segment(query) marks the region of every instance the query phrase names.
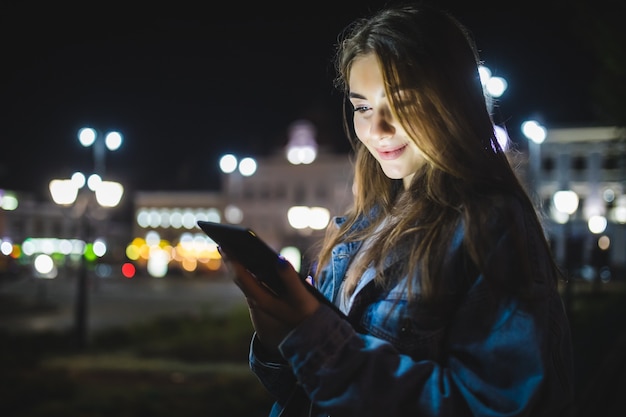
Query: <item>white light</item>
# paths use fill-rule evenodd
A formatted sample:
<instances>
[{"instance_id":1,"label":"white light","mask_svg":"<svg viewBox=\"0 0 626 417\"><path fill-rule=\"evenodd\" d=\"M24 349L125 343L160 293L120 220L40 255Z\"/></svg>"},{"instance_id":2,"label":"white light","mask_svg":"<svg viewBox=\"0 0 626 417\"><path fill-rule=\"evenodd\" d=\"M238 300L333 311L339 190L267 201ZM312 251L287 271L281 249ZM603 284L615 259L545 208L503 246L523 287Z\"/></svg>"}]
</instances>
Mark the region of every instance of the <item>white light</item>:
<instances>
[{"instance_id":1,"label":"white light","mask_svg":"<svg viewBox=\"0 0 626 417\"><path fill-rule=\"evenodd\" d=\"M497 98L501 96L506 90L508 85L505 79L501 77L490 77L485 87L488 93L493 97Z\"/></svg>"},{"instance_id":2,"label":"white light","mask_svg":"<svg viewBox=\"0 0 626 417\"><path fill-rule=\"evenodd\" d=\"M287 158L290 163L294 165L303 164L311 164L315 160L317 155L317 151L315 147L311 146L293 146L288 148L287 154Z\"/></svg>"},{"instance_id":3,"label":"white light","mask_svg":"<svg viewBox=\"0 0 626 417\"><path fill-rule=\"evenodd\" d=\"M310 214L310 209L305 206L292 206L288 211L288 221L291 226L296 229L304 229L308 227L309 223L308 218Z\"/></svg>"},{"instance_id":4,"label":"white light","mask_svg":"<svg viewBox=\"0 0 626 417\"><path fill-rule=\"evenodd\" d=\"M522 125L522 131L525 136L529 139L538 144L541 144L545 139L547 135L546 129L537 122L532 120L530 121L525 121Z\"/></svg>"},{"instance_id":5,"label":"white light","mask_svg":"<svg viewBox=\"0 0 626 417\"><path fill-rule=\"evenodd\" d=\"M230 223L234 224L238 224L242 222L244 217L243 212L239 207L232 205L228 205L225 209L224 213L226 220Z\"/></svg>"},{"instance_id":6,"label":"white light","mask_svg":"<svg viewBox=\"0 0 626 417\"><path fill-rule=\"evenodd\" d=\"M492 72L489 68L483 65L479 65L478 69L481 82L481 83L484 87L488 82L491 77Z\"/></svg>"},{"instance_id":7,"label":"white light","mask_svg":"<svg viewBox=\"0 0 626 417\"><path fill-rule=\"evenodd\" d=\"M167 273L168 269L169 257L166 251L165 251L157 247L152 249L151 249L149 258L147 264L147 271L151 276L156 278L160 278L164 277Z\"/></svg>"},{"instance_id":8,"label":"white light","mask_svg":"<svg viewBox=\"0 0 626 417\"><path fill-rule=\"evenodd\" d=\"M59 252L64 255L68 255L71 254L72 248L72 243L67 239L62 239L59 243Z\"/></svg>"},{"instance_id":9,"label":"white light","mask_svg":"<svg viewBox=\"0 0 626 417\"><path fill-rule=\"evenodd\" d=\"M184 228L188 229L192 229L196 228L196 218L194 214L191 210L185 210L183 213L182 220L182 224Z\"/></svg>"},{"instance_id":10,"label":"white light","mask_svg":"<svg viewBox=\"0 0 626 417\"><path fill-rule=\"evenodd\" d=\"M559 212L564 213L570 215L576 212L579 202L578 196L575 192L570 190L564 191L558 191L554 194L553 198L553 202L555 207Z\"/></svg>"},{"instance_id":11,"label":"white light","mask_svg":"<svg viewBox=\"0 0 626 417\"><path fill-rule=\"evenodd\" d=\"M256 161L253 158L247 157L243 159L242 159L239 164L239 172L244 176L249 176L253 175L256 171L257 167Z\"/></svg>"},{"instance_id":12,"label":"white light","mask_svg":"<svg viewBox=\"0 0 626 417\"><path fill-rule=\"evenodd\" d=\"M72 249L72 253L80 255L84 254L86 249L86 243L83 241L78 239L74 239L73 241L72 239L72 244L73 248Z\"/></svg>"},{"instance_id":13,"label":"white light","mask_svg":"<svg viewBox=\"0 0 626 417\"><path fill-rule=\"evenodd\" d=\"M170 225L171 212L170 211L166 209L162 209L157 215L159 219L159 227L166 228L168 228Z\"/></svg>"},{"instance_id":14,"label":"white light","mask_svg":"<svg viewBox=\"0 0 626 417\"><path fill-rule=\"evenodd\" d=\"M8 241L2 241L2 243L0 245L0 253L7 256L11 254L13 251L13 245Z\"/></svg>"},{"instance_id":15,"label":"white light","mask_svg":"<svg viewBox=\"0 0 626 417\"><path fill-rule=\"evenodd\" d=\"M183 232L185 233L182 233L179 240L179 244L185 249L187 250L191 250L192 249L193 241L193 236L192 234L188 232Z\"/></svg>"},{"instance_id":16,"label":"white light","mask_svg":"<svg viewBox=\"0 0 626 417\"><path fill-rule=\"evenodd\" d=\"M312 207L310 210L308 225L311 229L317 230L321 230L326 228L329 222L330 218L330 213L328 209L321 207Z\"/></svg>"},{"instance_id":17,"label":"white light","mask_svg":"<svg viewBox=\"0 0 626 417\"><path fill-rule=\"evenodd\" d=\"M114 151L118 149L121 145L123 141L123 137L122 136L119 132L115 131L108 133L105 138L105 144L108 149L112 151Z\"/></svg>"},{"instance_id":18,"label":"white light","mask_svg":"<svg viewBox=\"0 0 626 417\"><path fill-rule=\"evenodd\" d=\"M148 246L154 246L159 244L160 242L160 235L155 231L149 231L146 235L145 241Z\"/></svg>"},{"instance_id":19,"label":"white light","mask_svg":"<svg viewBox=\"0 0 626 417\"><path fill-rule=\"evenodd\" d=\"M607 220L604 216L598 215L594 215L589 218L588 223L588 227L591 232L595 234L603 233L606 229L607 225Z\"/></svg>"},{"instance_id":20,"label":"white light","mask_svg":"<svg viewBox=\"0 0 626 417\"><path fill-rule=\"evenodd\" d=\"M301 252L298 248L291 246L287 246L280 250L280 254L289 261L296 271L300 272L302 260Z\"/></svg>"},{"instance_id":21,"label":"white light","mask_svg":"<svg viewBox=\"0 0 626 417\"><path fill-rule=\"evenodd\" d=\"M613 208L612 212L612 216L616 222L623 224L626 223L626 206L618 206Z\"/></svg>"},{"instance_id":22,"label":"white light","mask_svg":"<svg viewBox=\"0 0 626 417\"><path fill-rule=\"evenodd\" d=\"M494 125L494 130L496 137L497 140L500 146L503 150L507 150L510 140L508 134L506 130L500 126L496 125Z\"/></svg>"},{"instance_id":23,"label":"white light","mask_svg":"<svg viewBox=\"0 0 626 417\"><path fill-rule=\"evenodd\" d=\"M92 145L95 141L96 137L96 133L94 129L90 128L83 128L79 130L78 134L78 138L80 142L84 147L88 147Z\"/></svg>"},{"instance_id":24,"label":"white light","mask_svg":"<svg viewBox=\"0 0 626 417\"><path fill-rule=\"evenodd\" d=\"M122 185L119 183L111 181L101 181L95 190L96 199L99 204L104 207L114 207L118 205L123 195L124 190Z\"/></svg>"},{"instance_id":25,"label":"white light","mask_svg":"<svg viewBox=\"0 0 626 417\"><path fill-rule=\"evenodd\" d=\"M18 200L14 195L10 194L5 194L4 196L0 195L0 208L1 208L7 211L11 211L17 209L18 205Z\"/></svg>"},{"instance_id":26,"label":"white light","mask_svg":"<svg viewBox=\"0 0 626 417\"><path fill-rule=\"evenodd\" d=\"M55 247L54 240L52 239L43 239L42 242L41 251L45 254L52 255L55 251Z\"/></svg>"},{"instance_id":27,"label":"white light","mask_svg":"<svg viewBox=\"0 0 626 417\"><path fill-rule=\"evenodd\" d=\"M101 239L96 239L93 244L93 251L95 255L99 257L103 257L106 253L107 249L107 246L105 242Z\"/></svg>"},{"instance_id":28,"label":"white light","mask_svg":"<svg viewBox=\"0 0 626 417\"><path fill-rule=\"evenodd\" d=\"M42 278L47 278L51 279L57 277L57 272L56 268L52 259L49 255L43 254L39 254L35 259L33 264L36 271Z\"/></svg>"},{"instance_id":29,"label":"white light","mask_svg":"<svg viewBox=\"0 0 626 417\"><path fill-rule=\"evenodd\" d=\"M36 251L36 244L31 240L33 239L28 239L23 242L22 247L22 251L25 255L29 256L35 253Z\"/></svg>"},{"instance_id":30,"label":"white light","mask_svg":"<svg viewBox=\"0 0 626 417\"><path fill-rule=\"evenodd\" d=\"M51 181L50 180L49 189L53 200L56 204L63 205L68 205L73 204L77 197L78 189L75 185L72 180L60 180L56 179Z\"/></svg>"},{"instance_id":31,"label":"white light","mask_svg":"<svg viewBox=\"0 0 626 417\"><path fill-rule=\"evenodd\" d=\"M173 228L176 229L183 227L183 216L181 212L177 209L177 210L173 211L170 217L170 223Z\"/></svg>"},{"instance_id":32,"label":"white light","mask_svg":"<svg viewBox=\"0 0 626 417\"><path fill-rule=\"evenodd\" d=\"M210 208L204 213L205 217L205 220L208 221L217 222L217 223L221 222L221 216L220 211L216 208Z\"/></svg>"},{"instance_id":33,"label":"white light","mask_svg":"<svg viewBox=\"0 0 626 417\"><path fill-rule=\"evenodd\" d=\"M92 174L88 177L87 181L87 185L89 189L95 192L98 188L102 181L102 178L97 174Z\"/></svg>"},{"instance_id":34,"label":"white light","mask_svg":"<svg viewBox=\"0 0 626 417\"><path fill-rule=\"evenodd\" d=\"M75 172L71 177L71 178L72 183L76 186L77 189L83 188L86 183L86 179L84 174L80 172Z\"/></svg>"},{"instance_id":35,"label":"white light","mask_svg":"<svg viewBox=\"0 0 626 417\"><path fill-rule=\"evenodd\" d=\"M148 211L144 209L143 209L138 212L136 220L138 225L143 228L147 228L149 226L150 222L150 215Z\"/></svg>"},{"instance_id":36,"label":"white light","mask_svg":"<svg viewBox=\"0 0 626 417\"><path fill-rule=\"evenodd\" d=\"M297 120L290 125L289 130L289 138L286 150L286 156L289 162L294 165L303 164L310 164L316 159L318 146L315 138L316 134L315 126L310 122L306 120Z\"/></svg>"},{"instance_id":37,"label":"white light","mask_svg":"<svg viewBox=\"0 0 626 417\"><path fill-rule=\"evenodd\" d=\"M296 165L301 163L299 155L299 148L293 147L292 147L287 150L287 159L291 164Z\"/></svg>"},{"instance_id":38,"label":"white light","mask_svg":"<svg viewBox=\"0 0 626 417\"><path fill-rule=\"evenodd\" d=\"M237 159L234 155L230 154L228 154L221 157L219 163L220 169L225 173L231 173L235 171L237 167L238 161L237 163Z\"/></svg>"}]
</instances>

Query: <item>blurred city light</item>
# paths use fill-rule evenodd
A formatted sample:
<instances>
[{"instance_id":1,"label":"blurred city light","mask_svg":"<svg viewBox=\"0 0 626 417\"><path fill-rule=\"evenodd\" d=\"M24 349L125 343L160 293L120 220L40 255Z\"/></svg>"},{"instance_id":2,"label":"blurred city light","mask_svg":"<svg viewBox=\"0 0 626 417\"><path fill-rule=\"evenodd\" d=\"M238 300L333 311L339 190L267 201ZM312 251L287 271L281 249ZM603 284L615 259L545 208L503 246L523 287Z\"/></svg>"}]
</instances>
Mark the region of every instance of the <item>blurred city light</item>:
<instances>
[{"instance_id":1,"label":"blurred city light","mask_svg":"<svg viewBox=\"0 0 626 417\"><path fill-rule=\"evenodd\" d=\"M576 212L579 202L579 198L577 194L573 191L569 190L556 191L553 197L553 201L556 209L561 212L570 215Z\"/></svg>"},{"instance_id":2,"label":"blurred city light","mask_svg":"<svg viewBox=\"0 0 626 417\"><path fill-rule=\"evenodd\" d=\"M604 235L599 238L597 243L599 248L602 250L608 250L610 246L611 242L609 237L605 235Z\"/></svg>"},{"instance_id":3,"label":"blurred city light","mask_svg":"<svg viewBox=\"0 0 626 417\"><path fill-rule=\"evenodd\" d=\"M88 128L81 128L78 133L78 137L79 141L84 147L88 147L93 145L97 139L98 135L95 129L86 127ZM115 131L107 133L104 139L104 142L108 150L114 151L118 149L121 145L123 141L123 137L120 132Z\"/></svg>"},{"instance_id":4,"label":"blurred city light","mask_svg":"<svg viewBox=\"0 0 626 417\"><path fill-rule=\"evenodd\" d=\"M588 228L592 233L597 234L603 233L606 229L607 225L607 220L605 216L599 215L592 215L588 220Z\"/></svg>"},{"instance_id":5,"label":"blurred city light","mask_svg":"<svg viewBox=\"0 0 626 417\"><path fill-rule=\"evenodd\" d=\"M540 124L537 121L531 120L522 123L522 131L524 135L535 143L539 144L543 143L547 135L547 130Z\"/></svg>"},{"instance_id":6,"label":"blurred city light","mask_svg":"<svg viewBox=\"0 0 626 417\"><path fill-rule=\"evenodd\" d=\"M215 208L202 209L160 208L142 208L137 211L136 220L138 225L142 228L171 228L178 229L182 228L191 229L196 229L196 221L201 220L206 221L221 222L221 217L220 212Z\"/></svg>"},{"instance_id":7,"label":"blurred city light","mask_svg":"<svg viewBox=\"0 0 626 417\"><path fill-rule=\"evenodd\" d=\"M291 227L295 229L303 229L310 228L316 230L322 230L327 226L330 219L330 213L328 209L320 207L292 206L288 211L288 221Z\"/></svg>"},{"instance_id":8,"label":"blurred city light","mask_svg":"<svg viewBox=\"0 0 626 417\"><path fill-rule=\"evenodd\" d=\"M251 176L256 172L257 168L257 163L255 159L251 157L245 157L239 161L235 155L231 154L226 154L221 157L219 161L219 165L220 169L223 173L228 174L233 173L237 168L242 176Z\"/></svg>"},{"instance_id":9,"label":"blurred city light","mask_svg":"<svg viewBox=\"0 0 626 417\"><path fill-rule=\"evenodd\" d=\"M18 200L14 193L0 189L0 208L7 211L11 211L16 210L19 204Z\"/></svg>"},{"instance_id":10,"label":"blurred city light","mask_svg":"<svg viewBox=\"0 0 626 417\"><path fill-rule=\"evenodd\" d=\"M73 203L76 199L78 194L78 189L73 181L68 179L52 179L49 184L49 189L54 202L60 205L69 205Z\"/></svg>"},{"instance_id":11,"label":"blurred city light","mask_svg":"<svg viewBox=\"0 0 626 417\"><path fill-rule=\"evenodd\" d=\"M33 262L33 266L36 272L38 277L43 278L51 279L56 278L58 273L57 269L53 260L49 255L45 254L38 254Z\"/></svg>"},{"instance_id":12,"label":"blurred city light","mask_svg":"<svg viewBox=\"0 0 626 417\"><path fill-rule=\"evenodd\" d=\"M90 190L95 192L98 188L101 183L102 183L102 179L99 175L94 173L89 176L87 180L87 185Z\"/></svg>"},{"instance_id":13,"label":"blurred city light","mask_svg":"<svg viewBox=\"0 0 626 417\"><path fill-rule=\"evenodd\" d=\"M81 128L78 133L78 139L82 146L87 147L91 146L95 141L96 137L96 133L94 129L90 128Z\"/></svg>"},{"instance_id":14,"label":"blurred city light","mask_svg":"<svg viewBox=\"0 0 626 417\"><path fill-rule=\"evenodd\" d=\"M136 269L134 265L131 263L127 262L122 265L122 267L121 271L123 276L130 279L134 277L136 273Z\"/></svg>"},{"instance_id":15,"label":"blurred city light","mask_svg":"<svg viewBox=\"0 0 626 417\"><path fill-rule=\"evenodd\" d=\"M103 207L113 207L117 206L120 202L124 192L124 188L120 183L112 181L101 181L97 186L95 190L95 194L97 202Z\"/></svg>"},{"instance_id":16,"label":"blurred city light","mask_svg":"<svg viewBox=\"0 0 626 417\"><path fill-rule=\"evenodd\" d=\"M236 206L231 204L226 207L224 211L224 215L226 220L230 223L234 224L238 224L242 222L243 220L243 212L240 208Z\"/></svg>"},{"instance_id":17,"label":"blurred city light","mask_svg":"<svg viewBox=\"0 0 626 417\"><path fill-rule=\"evenodd\" d=\"M284 258L288 260L297 272L300 272L301 269L302 255L299 249L293 246L288 246L281 249L280 253Z\"/></svg>"},{"instance_id":18,"label":"blurred city light","mask_svg":"<svg viewBox=\"0 0 626 417\"><path fill-rule=\"evenodd\" d=\"M242 176L249 176L253 175L256 171L257 169L257 165L256 161L252 158L250 157L246 157L241 160L239 164L239 170Z\"/></svg>"},{"instance_id":19,"label":"blurred city light","mask_svg":"<svg viewBox=\"0 0 626 417\"><path fill-rule=\"evenodd\" d=\"M302 164L310 164L316 159L318 147L317 142L315 138L316 130L313 124L306 120L299 120L292 123L289 128L289 138L286 150L286 155L287 159L290 163L295 165Z\"/></svg>"},{"instance_id":20,"label":"blurred city light","mask_svg":"<svg viewBox=\"0 0 626 417\"><path fill-rule=\"evenodd\" d=\"M90 127L80 128L78 135L78 139L82 146L87 147L92 147L93 151L94 165L95 174L104 175L105 167L105 155L106 149L113 151L119 149L123 141L123 135L117 131L108 132L102 140L96 130Z\"/></svg>"},{"instance_id":21,"label":"blurred city light","mask_svg":"<svg viewBox=\"0 0 626 417\"><path fill-rule=\"evenodd\" d=\"M13 249L13 244L9 241L0 239L0 251L3 255L8 256L12 253Z\"/></svg>"},{"instance_id":22,"label":"blurred city light","mask_svg":"<svg viewBox=\"0 0 626 417\"><path fill-rule=\"evenodd\" d=\"M478 69L481 82L486 92L492 97L497 98L503 95L508 87L508 83L504 78L492 75L492 71L488 67L484 65L480 65Z\"/></svg>"},{"instance_id":23,"label":"blurred city light","mask_svg":"<svg viewBox=\"0 0 626 417\"><path fill-rule=\"evenodd\" d=\"M107 134L105 138L105 143L108 149L112 151L114 151L118 149L121 145L123 141L122 135L118 132L114 131Z\"/></svg>"},{"instance_id":24,"label":"blurred city light","mask_svg":"<svg viewBox=\"0 0 626 417\"><path fill-rule=\"evenodd\" d=\"M96 239L93 244L93 250L95 255L99 257L103 257L106 254L107 250L107 246L103 239Z\"/></svg>"},{"instance_id":25,"label":"blurred city light","mask_svg":"<svg viewBox=\"0 0 626 417\"><path fill-rule=\"evenodd\" d=\"M223 173L230 173L234 172L237 168L237 164L238 164L237 158L233 155L232 154L228 154L221 157L219 162L219 166Z\"/></svg>"},{"instance_id":26,"label":"blurred city light","mask_svg":"<svg viewBox=\"0 0 626 417\"><path fill-rule=\"evenodd\" d=\"M501 97L506 90L508 86L507 82L504 78L500 77L490 77L486 84L486 88L489 94L493 97Z\"/></svg>"}]
</instances>

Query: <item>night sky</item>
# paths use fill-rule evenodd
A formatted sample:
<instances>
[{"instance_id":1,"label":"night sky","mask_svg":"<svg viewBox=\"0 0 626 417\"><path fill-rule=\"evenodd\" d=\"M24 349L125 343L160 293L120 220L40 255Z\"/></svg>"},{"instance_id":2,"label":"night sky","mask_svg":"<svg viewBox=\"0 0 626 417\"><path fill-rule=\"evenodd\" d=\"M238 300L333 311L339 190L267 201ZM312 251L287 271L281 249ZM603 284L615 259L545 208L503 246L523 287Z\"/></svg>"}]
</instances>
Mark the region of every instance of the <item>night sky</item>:
<instances>
[{"instance_id":1,"label":"night sky","mask_svg":"<svg viewBox=\"0 0 626 417\"><path fill-rule=\"evenodd\" d=\"M234 1L229 6L198 2L195 8L184 8L182 3L150 4L149 8L116 7L114 2L84 2L83 9L64 8L59 5L40 7L26 1L0 7L0 188L32 192L46 199L49 179L68 176L78 169L89 173L93 166L92 151L81 147L76 137L78 129L88 124L104 132L117 128L126 138L121 149L106 154L107 178L121 181L128 190L214 190L218 185L218 157L226 152L256 156L271 154L286 144L288 124L303 117L317 124L319 144L339 153L349 150L340 125L341 102L333 86L332 53L338 32L351 21L383 5L382 1L339 1L331 2L295 2L286 6L266 4L250 8ZM527 118L537 118L548 127L583 126L593 122L588 89L594 62L567 9L559 9L560 0L528 1L522 6L511 2L449 0L436 2L447 8L472 30L486 65L510 83L497 108L497 120L505 123L513 140L520 139L519 124Z\"/></svg>"}]
</instances>

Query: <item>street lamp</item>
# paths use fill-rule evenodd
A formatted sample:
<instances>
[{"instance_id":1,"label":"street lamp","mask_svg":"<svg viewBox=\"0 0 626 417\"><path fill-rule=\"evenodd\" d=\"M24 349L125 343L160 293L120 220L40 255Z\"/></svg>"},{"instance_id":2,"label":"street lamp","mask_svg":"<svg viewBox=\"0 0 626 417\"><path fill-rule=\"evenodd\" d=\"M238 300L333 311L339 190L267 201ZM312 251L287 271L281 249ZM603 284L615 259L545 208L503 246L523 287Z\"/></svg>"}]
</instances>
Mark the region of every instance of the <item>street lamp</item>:
<instances>
[{"instance_id":1,"label":"street lamp","mask_svg":"<svg viewBox=\"0 0 626 417\"><path fill-rule=\"evenodd\" d=\"M568 270L572 261L573 254L568 252L567 244L570 238L570 217L575 214L578 209L579 203L579 197L576 192L569 190L560 190L554 193L552 200L553 214L554 220L558 223L562 224L562 229L559 238L559 242L557 246L557 259L561 265L566 267L566 271L568 275L564 298L567 311L571 313L574 280L570 278L572 272Z\"/></svg>"},{"instance_id":2,"label":"street lamp","mask_svg":"<svg viewBox=\"0 0 626 417\"><path fill-rule=\"evenodd\" d=\"M49 188L53 201L57 204L64 206L73 206L76 210L74 215L79 221L79 235L84 244L81 258L77 285L75 311L75 332L76 340L80 348L86 345L87 330L87 268L85 254L86 245L90 237L89 211L94 204L99 207L108 208L117 206L121 200L124 190L122 184L111 181L104 181L96 174L92 174L87 182L82 173L75 173L71 179L54 179L50 181ZM87 183L90 192L83 189Z\"/></svg>"},{"instance_id":3,"label":"street lamp","mask_svg":"<svg viewBox=\"0 0 626 417\"><path fill-rule=\"evenodd\" d=\"M491 69L484 65L480 65L478 69L479 75L489 112L492 113L494 107L493 100L502 96L508 87L507 79L493 75Z\"/></svg>"},{"instance_id":4,"label":"street lamp","mask_svg":"<svg viewBox=\"0 0 626 417\"><path fill-rule=\"evenodd\" d=\"M490 68L484 65L480 65L478 69L480 79L487 107L490 114L493 114L494 106L494 100L499 98L504 94L508 87L508 82L502 77L494 76ZM494 131L497 140L501 148L505 150L509 147L510 139L505 128L494 123Z\"/></svg>"},{"instance_id":5,"label":"street lamp","mask_svg":"<svg viewBox=\"0 0 626 417\"><path fill-rule=\"evenodd\" d=\"M547 136L547 129L535 120L530 120L522 123L521 128L523 134L528 140L529 158L528 162L529 166L528 172L530 188L533 192L539 193L539 182L541 166L541 145L545 140Z\"/></svg>"},{"instance_id":6,"label":"street lamp","mask_svg":"<svg viewBox=\"0 0 626 417\"><path fill-rule=\"evenodd\" d=\"M224 214L227 221L231 223L240 223L243 219L243 211L237 204L243 195L243 177L251 177L256 173L258 166L257 161L251 157L245 157L239 160L235 154L224 154L219 161L219 167L222 173L222 190L229 198L230 202L226 209Z\"/></svg>"},{"instance_id":7,"label":"street lamp","mask_svg":"<svg viewBox=\"0 0 626 417\"><path fill-rule=\"evenodd\" d=\"M289 162L294 165L303 164L311 164L317 158L318 145L315 138L316 132L315 126L310 122L306 120L299 120L292 123L289 128L289 141L286 148L286 156Z\"/></svg>"},{"instance_id":8,"label":"street lamp","mask_svg":"<svg viewBox=\"0 0 626 417\"><path fill-rule=\"evenodd\" d=\"M121 145L123 141L123 137L120 132L114 131L108 132L102 140L94 128L86 127L79 129L78 136L79 141L84 147L88 147L92 146L94 159L94 171L96 174L103 175L105 174L105 153L106 149L113 151L117 150Z\"/></svg>"}]
</instances>

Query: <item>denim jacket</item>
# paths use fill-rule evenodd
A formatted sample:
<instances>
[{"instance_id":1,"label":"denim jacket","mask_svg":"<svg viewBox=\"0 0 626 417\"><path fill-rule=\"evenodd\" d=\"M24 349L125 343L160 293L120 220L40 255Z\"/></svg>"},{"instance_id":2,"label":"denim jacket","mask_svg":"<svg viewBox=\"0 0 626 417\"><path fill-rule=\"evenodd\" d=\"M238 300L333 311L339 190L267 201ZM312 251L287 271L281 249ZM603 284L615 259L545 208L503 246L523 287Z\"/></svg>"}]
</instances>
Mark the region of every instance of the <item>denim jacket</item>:
<instances>
[{"instance_id":1,"label":"denim jacket","mask_svg":"<svg viewBox=\"0 0 626 417\"><path fill-rule=\"evenodd\" d=\"M371 282L357 294L346 321L325 305L289 333L279 346L284 361L265 361L254 336L250 352L250 367L265 387L276 399L269 417L298 415L343 417L440 416L564 416L569 412L573 398L573 367L569 325L559 293L547 280L551 279L546 265L549 254L539 250L536 228L526 226L524 210L518 205L513 224L502 229L498 245L503 252L495 251L490 267L500 274L509 274L516 266L508 238L509 233L526 233L525 240L535 262L530 269L534 275L533 293L538 300L533 308L523 308L515 298L493 300L481 273L472 280L450 320L442 324L420 311L419 302L410 304L402 282L390 290L382 290ZM358 250L360 242L338 244L332 251L332 260L321 272L318 288L331 300L335 299L351 259ZM450 274L463 274L463 230L460 226L451 245L445 271ZM364 228L368 221L363 218L355 227ZM339 226L345 219L336 217L335 221ZM303 404L307 411L295 410Z\"/></svg>"}]
</instances>

